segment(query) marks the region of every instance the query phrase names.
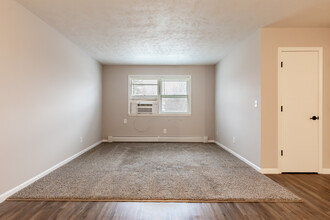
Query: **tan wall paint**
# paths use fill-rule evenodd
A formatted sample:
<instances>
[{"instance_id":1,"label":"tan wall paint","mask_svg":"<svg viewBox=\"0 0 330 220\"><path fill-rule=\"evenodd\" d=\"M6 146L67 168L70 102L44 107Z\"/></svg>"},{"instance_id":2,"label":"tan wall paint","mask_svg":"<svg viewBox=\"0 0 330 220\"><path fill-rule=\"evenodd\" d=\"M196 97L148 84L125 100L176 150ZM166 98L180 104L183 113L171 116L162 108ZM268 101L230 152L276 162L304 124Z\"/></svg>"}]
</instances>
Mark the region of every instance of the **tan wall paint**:
<instances>
[{"instance_id":1,"label":"tan wall paint","mask_svg":"<svg viewBox=\"0 0 330 220\"><path fill-rule=\"evenodd\" d=\"M118 66L108 65L103 67L103 138L110 136L191 136L195 137L206 136L210 139L214 139L214 88L215 66L124 66ZM128 116L128 75L191 75L192 93L192 116L176 116L140 117ZM128 123L124 125L123 121L124 117L128 119ZM163 135L163 128L167 128L167 134Z\"/></svg>"},{"instance_id":2,"label":"tan wall paint","mask_svg":"<svg viewBox=\"0 0 330 220\"><path fill-rule=\"evenodd\" d=\"M101 140L101 82L100 65L71 43L47 25L16 2L11 0L2 0L0 10L0 129L0 195L18 185L91 145ZM80 136L84 136L84 142L80 143Z\"/></svg>"},{"instance_id":3,"label":"tan wall paint","mask_svg":"<svg viewBox=\"0 0 330 220\"><path fill-rule=\"evenodd\" d=\"M257 31L241 42L217 65L216 76L216 140L258 166L260 166L261 137L260 136L261 123L260 112L260 31ZM258 100L259 104L258 108L254 108L254 100ZM235 145L232 140L234 135L236 139Z\"/></svg>"},{"instance_id":4,"label":"tan wall paint","mask_svg":"<svg viewBox=\"0 0 330 220\"><path fill-rule=\"evenodd\" d=\"M261 58L262 61L261 66L261 92L262 106L261 119L262 137L261 141L262 147L262 155L261 168L277 168L278 166L277 140L278 136L277 127L277 96L278 92L277 85L277 54L278 47L323 47L324 59L324 71L323 76L324 80L323 85L324 90L323 99L323 168L330 168L330 136L328 135L330 132L330 28L304 28L263 28L261 34L261 43L262 47Z\"/></svg>"}]
</instances>

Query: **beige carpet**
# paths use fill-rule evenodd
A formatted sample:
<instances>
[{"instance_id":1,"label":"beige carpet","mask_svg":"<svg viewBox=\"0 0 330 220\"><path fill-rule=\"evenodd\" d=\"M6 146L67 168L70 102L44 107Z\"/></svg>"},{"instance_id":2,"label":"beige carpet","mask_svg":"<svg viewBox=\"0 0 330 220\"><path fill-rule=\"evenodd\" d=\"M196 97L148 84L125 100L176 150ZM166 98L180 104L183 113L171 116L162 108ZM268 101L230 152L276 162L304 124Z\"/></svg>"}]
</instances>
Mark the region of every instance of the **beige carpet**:
<instances>
[{"instance_id":1,"label":"beige carpet","mask_svg":"<svg viewBox=\"0 0 330 220\"><path fill-rule=\"evenodd\" d=\"M194 202L297 202L302 200L267 177L257 172L241 161L214 144L192 143L104 143L102 144L15 194L8 200L45 200L68 201L161 201Z\"/></svg>"}]
</instances>

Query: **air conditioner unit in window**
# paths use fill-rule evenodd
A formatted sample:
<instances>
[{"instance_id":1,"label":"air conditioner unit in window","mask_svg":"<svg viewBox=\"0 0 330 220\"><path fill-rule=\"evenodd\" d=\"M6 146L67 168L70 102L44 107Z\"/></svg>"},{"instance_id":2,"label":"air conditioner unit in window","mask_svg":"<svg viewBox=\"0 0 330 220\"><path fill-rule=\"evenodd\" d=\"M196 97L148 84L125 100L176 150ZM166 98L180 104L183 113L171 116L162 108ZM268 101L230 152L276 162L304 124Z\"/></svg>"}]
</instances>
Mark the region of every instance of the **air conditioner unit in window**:
<instances>
[{"instance_id":1,"label":"air conditioner unit in window","mask_svg":"<svg viewBox=\"0 0 330 220\"><path fill-rule=\"evenodd\" d=\"M158 102L152 101L134 101L132 102L131 103L131 114L157 114L158 112Z\"/></svg>"}]
</instances>

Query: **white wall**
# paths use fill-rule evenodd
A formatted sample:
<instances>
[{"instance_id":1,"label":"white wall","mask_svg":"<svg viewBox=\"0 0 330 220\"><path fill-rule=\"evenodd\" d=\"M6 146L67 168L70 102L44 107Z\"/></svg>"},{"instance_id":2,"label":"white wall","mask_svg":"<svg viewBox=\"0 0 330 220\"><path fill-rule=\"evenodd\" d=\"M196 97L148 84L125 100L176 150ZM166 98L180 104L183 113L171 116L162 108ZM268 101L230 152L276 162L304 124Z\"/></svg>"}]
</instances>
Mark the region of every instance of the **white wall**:
<instances>
[{"instance_id":1,"label":"white wall","mask_svg":"<svg viewBox=\"0 0 330 220\"><path fill-rule=\"evenodd\" d=\"M110 136L156 136L197 137L208 136L212 141L214 138L214 87L215 65L189 66L147 66L143 65L139 66L122 66L108 65L103 67L103 138ZM128 75L140 75L191 75L191 92L192 96L191 105L191 116L160 116L144 117L128 116ZM167 135L163 134L163 128L167 128ZM123 123L124 118L128 118L128 124Z\"/></svg>"},{"instance_id":2,"label":"white wall","mask_svg":"<svg viewBox=\"0 0 330 220\"><path fill-rule=\"evenodd\" d=\"M216 124L216 140L256 165L260 167L261 147L261 124L260 97L261 99L260 80L260 31L257 31L238 44L222 61L218 63L216 70L216 95L215 102L216 108L215 112ZM258 100L259 106L255 109L254 104L254 100ZM233 136L236 140L236 143L233 143Z\"/></svg>"},{"instance_id":3,"label":"white wall","mask_svg":"<svg viewBox=\"0 0 330 220\"><path fill-rule=\"evenodd\" d=\"M0 8L0 180L0 195L18 185L100 140L101 140L101 82L100 65L86 54L16 2L11 0L2 0ZM84 142L79 142L82 135Z\"/></svg>"}]
</instances>

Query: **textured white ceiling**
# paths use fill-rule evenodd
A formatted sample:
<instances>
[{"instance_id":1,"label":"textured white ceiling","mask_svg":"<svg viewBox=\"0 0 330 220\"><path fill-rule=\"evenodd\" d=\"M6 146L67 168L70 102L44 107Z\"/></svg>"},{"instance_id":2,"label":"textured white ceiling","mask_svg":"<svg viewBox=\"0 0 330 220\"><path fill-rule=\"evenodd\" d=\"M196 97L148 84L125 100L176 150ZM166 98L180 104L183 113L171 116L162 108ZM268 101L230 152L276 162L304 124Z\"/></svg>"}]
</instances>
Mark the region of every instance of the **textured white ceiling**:
<instances>
[{"instance_id":1,"label":"textured white ceiling","mask_svg":"<svg viewBox=\"0 0 330 220\"><path fill-rule=\"evenodd\" d=\"M93 57L104 64L213 64L217 62L225 55L226 51L238 41L254 30L278 22L278 26L286 26L286 17L292 27L296 21L292 16L296 14L299 16L311 7L316 7L323 3L329 4L330 0L16 0L20 3L86 51ZM323 26L330 23L320 19L308 19L308 26ZM304 22L298 19L299 26L303 26ZM325 14L330 14L326 10Z\"/></svg>"}]
</instances>

